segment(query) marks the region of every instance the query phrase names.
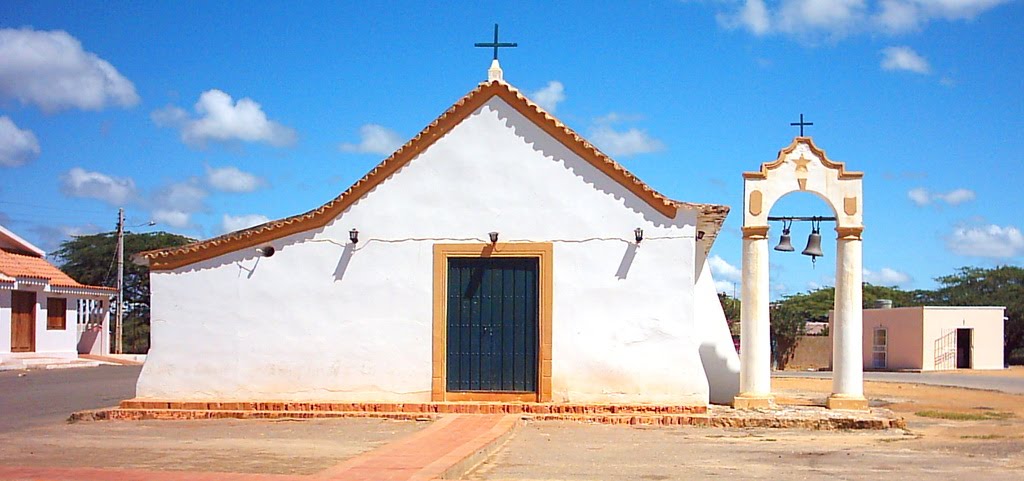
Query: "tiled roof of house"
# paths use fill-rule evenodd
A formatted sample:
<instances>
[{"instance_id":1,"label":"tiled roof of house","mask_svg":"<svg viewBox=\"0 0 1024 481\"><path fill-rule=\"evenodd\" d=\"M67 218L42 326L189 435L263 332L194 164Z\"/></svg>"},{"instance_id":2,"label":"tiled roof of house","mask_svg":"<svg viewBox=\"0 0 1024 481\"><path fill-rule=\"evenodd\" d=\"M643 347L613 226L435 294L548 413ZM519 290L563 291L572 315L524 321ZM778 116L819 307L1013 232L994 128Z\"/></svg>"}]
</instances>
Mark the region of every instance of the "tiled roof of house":
<instances>
[{"instance_id":1,"label":"tiled roof of house","mask_svg":"<svg viewBox=\"0 0 1024 481\"><path fill-rule=\"evenodd\" d=\"M114 290L106 287L84 285L78 282L51 264L44 258L8 249L0 249L0 282L12 282L20 278L27 278L45 280L50 286L106 290Z\"/></svg>"},{"instance_id":2,"label":"tiled roof of house","mask_svg":"<svg viewBox=\"0 0 1024 481\"><path fill-rule=\"evenodd\" d=\"M457 102L416 136L379 164L342 194L318 208L301 214L182 246L143 252L138 256L147 261L151 270L168 270L187 265L293 234L321 227L342 213L352 204L422 152L490 99L496 96L502 99L572 151L590 163L668 218L674 218L678 208L698 209L698 230L704 229L705 253L709 249L729 210L727 206L678 202L660 194L565 125L504 81L496 80L482 83Z\"/></svg>"}]
</instances>

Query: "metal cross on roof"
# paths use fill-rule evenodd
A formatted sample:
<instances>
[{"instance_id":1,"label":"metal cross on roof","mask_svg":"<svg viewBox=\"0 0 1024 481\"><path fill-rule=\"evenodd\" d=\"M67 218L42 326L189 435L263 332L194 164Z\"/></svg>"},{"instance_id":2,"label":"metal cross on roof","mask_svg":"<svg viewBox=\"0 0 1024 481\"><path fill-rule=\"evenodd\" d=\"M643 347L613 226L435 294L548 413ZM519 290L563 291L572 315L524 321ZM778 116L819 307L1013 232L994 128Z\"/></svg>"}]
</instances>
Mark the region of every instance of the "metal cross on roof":
<instances>
[{"instance_id":1,"label":"metal cross on roof","mask_svg":"<svg viewBox=\"0 0 1024 481\"><path fill-rule=\"evenodd\" d=\"M517 47L517 43L509 43L507 42L499 43L498 38L498 24L494 24L494 38L493 42L489 43L475 43L474 46L479 47L493 48L493 59L496 60L498 59L498 48L513 47Z\"/></svg>"},{"instance_id":2,"label":"metal cross on roof","mask_svg":"<svg viewBox=\"0 0 1024 481\"><path fill-rule=\"evenodd\" d=\"M801 112L800 117L800 121L796 123L792 123L789 125L794 126L799 126L800 130L800 137L804 137L804 126L809 126L814 124L810 122L804 122L804 116Z\"/></svg>"}]
</instances>

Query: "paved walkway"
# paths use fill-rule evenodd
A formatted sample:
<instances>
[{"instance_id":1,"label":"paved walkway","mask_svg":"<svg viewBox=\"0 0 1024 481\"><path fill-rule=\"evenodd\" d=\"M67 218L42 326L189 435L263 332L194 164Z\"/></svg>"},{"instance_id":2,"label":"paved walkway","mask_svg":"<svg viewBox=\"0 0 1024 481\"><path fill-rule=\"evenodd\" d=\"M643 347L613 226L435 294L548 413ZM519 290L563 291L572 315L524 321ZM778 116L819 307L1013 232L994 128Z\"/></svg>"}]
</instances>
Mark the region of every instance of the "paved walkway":
<instances>
[{"instance_id":1,"label":"paved walkway","mask_svg":"<svg viewBox=\"0 0 1024 481\"><path fill-rule=\"evenodd\" d=\"M955 371L931 372L880 372L870 371L864 372L864 380L869 381L912 383L998 391L1014 394L1024 394L1024 378L1018 365L1010 369L1002 371L962 372ZM777 371L772 373L772 377L786 377L832 379L832 372L824 371Z\"/></svg>"},{"instance_id":2,"label":"paved walkway","mask_svg":"<svg viewBox=\"0 0 1024 481\"><path fill-rule=\"evenodd\" d=\"M401 480L405 481L438 479L447 474L461 475L480 462L510 434L518 420L517 416L505 415L466 415L452 414L443 417L425 429L374 450L359 455L322 472L309 476L275 475L174 471L155 471L120 469L23 467L0 466L0 479L14 481L200 481L207 480L260 481L339 480L353 481L368 480L382 481Z\"/></svg>"}]
</instances>

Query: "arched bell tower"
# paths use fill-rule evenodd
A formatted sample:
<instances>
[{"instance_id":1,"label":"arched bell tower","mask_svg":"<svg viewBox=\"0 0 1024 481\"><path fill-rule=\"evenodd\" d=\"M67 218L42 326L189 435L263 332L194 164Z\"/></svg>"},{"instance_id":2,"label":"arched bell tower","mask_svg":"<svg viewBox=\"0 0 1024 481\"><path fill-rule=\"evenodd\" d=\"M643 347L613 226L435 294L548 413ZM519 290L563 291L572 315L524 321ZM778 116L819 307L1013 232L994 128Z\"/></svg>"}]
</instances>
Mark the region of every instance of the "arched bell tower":
<instances>
[{"instance_id":1,"label":"arched bell tower","mask_svg":"<svg viewBox=\"0 0 1024 481\"><path fill-rule=\"evenodd\" d=\"M867 409L868 405L863 393L862 323L862 243L863 223L862 172L847 172L843 163L829 160L824 151L816 147L810 137L797 136L789 146L781 150L774 161L763 163L757 172L743 172L744 184L742 274L741 345L740 394L733 399L736 408L768 407L772 402L770 362L768 212L780 198L794 191L810 192L822 199L832 208L836 217L836 268L833 340L833 388L827 404L832 409Z\"/></svg>"}]
</instances>

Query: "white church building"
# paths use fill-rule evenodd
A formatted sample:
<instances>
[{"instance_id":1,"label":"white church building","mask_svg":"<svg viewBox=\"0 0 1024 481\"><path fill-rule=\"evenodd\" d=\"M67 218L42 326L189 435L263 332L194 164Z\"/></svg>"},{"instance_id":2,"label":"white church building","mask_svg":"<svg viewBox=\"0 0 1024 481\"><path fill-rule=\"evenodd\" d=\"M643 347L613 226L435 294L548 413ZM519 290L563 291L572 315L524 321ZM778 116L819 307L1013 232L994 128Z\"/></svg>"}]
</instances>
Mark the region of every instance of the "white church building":
<instances>
[{"instance_id":1,"label":"white church building","mask_svg":"<svg viewBox=\"0 0 1024 481\"><path fill-rule=\"evenodd\" d=\"M665 403L696 406L731 402L739 391L739 363L706 260L729 210L726 206L675 201L657 192L502 79L496 60L488 78L338 197L308 212L188 245L143 253L138 260L151 268L151 350L136 387L138 399L201 400L298 400L398 402L475 401Z\"/></svg>"}]
</instances>

